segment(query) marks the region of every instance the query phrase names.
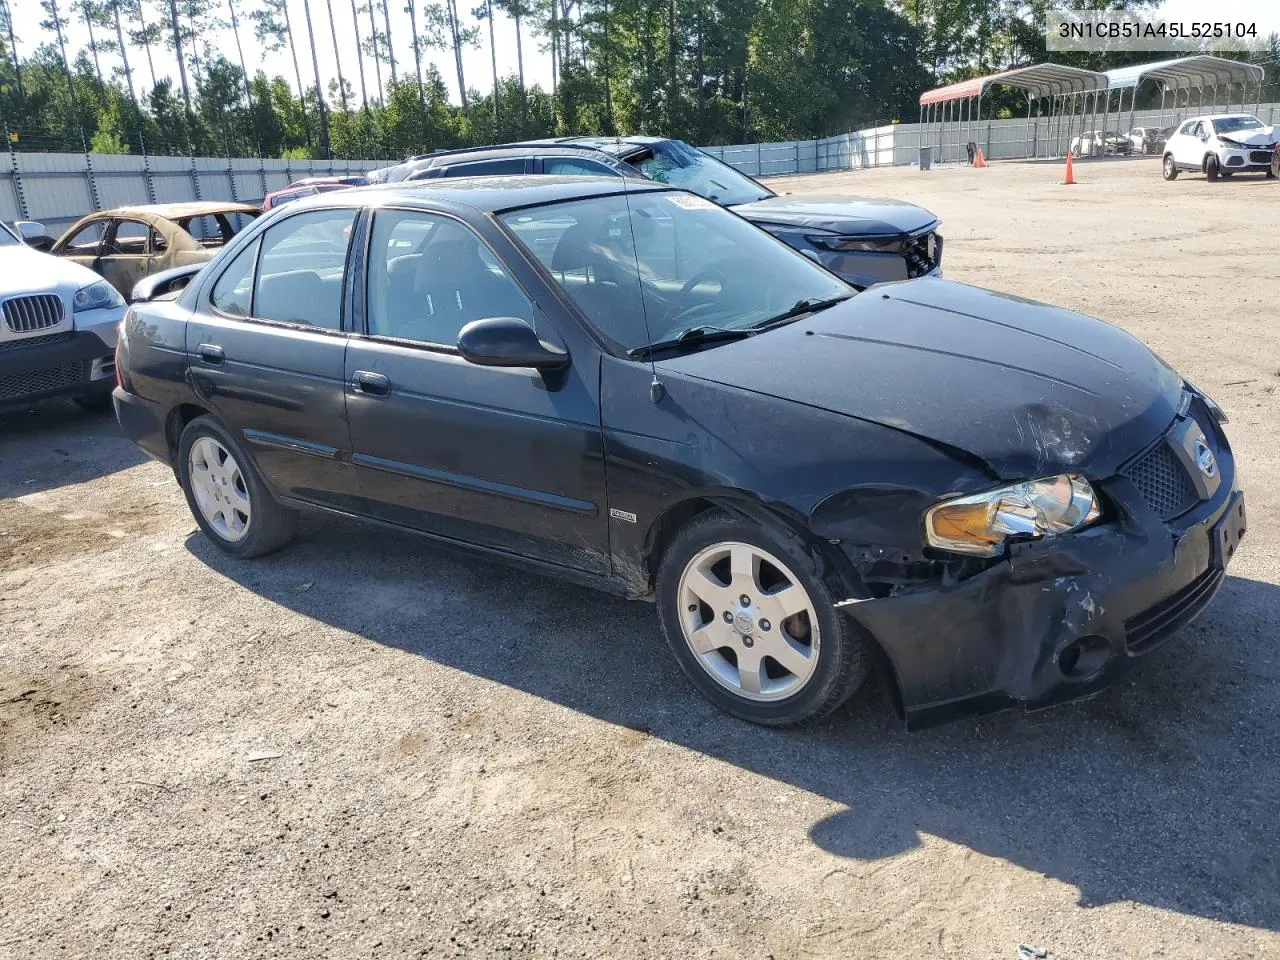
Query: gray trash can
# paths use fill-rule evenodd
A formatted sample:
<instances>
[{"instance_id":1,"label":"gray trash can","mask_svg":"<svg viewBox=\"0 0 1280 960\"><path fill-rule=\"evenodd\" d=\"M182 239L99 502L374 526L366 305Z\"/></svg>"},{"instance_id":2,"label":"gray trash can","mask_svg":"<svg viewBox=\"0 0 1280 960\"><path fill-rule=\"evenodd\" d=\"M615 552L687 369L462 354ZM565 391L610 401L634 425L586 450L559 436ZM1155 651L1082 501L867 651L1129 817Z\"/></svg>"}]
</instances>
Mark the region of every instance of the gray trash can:
<instances>
[{"instance_id":1,"label":"gray trash can","mask_svg":"<svg viewBox=\"0 0 1280 960\"><path fill-rule=\"evenodd\" d=\"M932 145L927 146L921 146L919 149L919 167L922 171L931 169L932 161Z\"/></svg>"}]
</instances>

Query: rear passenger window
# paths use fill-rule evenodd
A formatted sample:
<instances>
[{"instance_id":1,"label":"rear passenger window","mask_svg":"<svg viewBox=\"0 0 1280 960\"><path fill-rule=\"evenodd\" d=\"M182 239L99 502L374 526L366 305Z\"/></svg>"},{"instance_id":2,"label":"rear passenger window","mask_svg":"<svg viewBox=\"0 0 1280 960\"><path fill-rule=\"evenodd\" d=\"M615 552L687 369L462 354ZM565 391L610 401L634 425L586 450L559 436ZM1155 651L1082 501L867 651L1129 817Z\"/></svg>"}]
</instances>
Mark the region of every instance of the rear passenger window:
<instances>
[{"instance_id":1,"label":"rear passenger window","mask_svg":"<svg viewBox=\"0 0 1280 960\"><path fill-rule=\"evenodd\" d=\"M507 274L493 254L469 227L448 218L410 211L385 210L375 214L370 244L367 309L369 334L441 345L454 345L462 327L474 320L501 316L518 317L533 324L533 306Z\"/></svg>"},{"instance_id":2,"label":"rear passenger window","mask_svg":"<svg viewBox=\"0 0 1280 960\"><path fill-rule=\"evenodd\" d=\"M256 240L234 258L215 283L211 296L212 303L220 311L231 316L246 317L251 316L251 299L254 275L259 242Z\"/></svg>"},{"instance_id":3,"label":"rear passenger window","mask_svg":"<svg viewBox=\"0 0 1280 960\"><path fill-rule=\"evenodd\" d=\"M347 253L355 217L355 209L345 208L307 212L285 219L264 232L260 240L261 250L254 282L253 314L256 318L309 325L334 330L340 330L342 291Z\"/></svg>"},{"instance_id":4,"label":"rear passenger window","mask_svg":"<svg viewBox=\"0 0 1280 960\"><path fill-rule=\"evenodd\" d=\"M480 161L451 165L446 169L446 176L453 177L462 177L523 174L526 168L526 158L518 157Z\"/></svg>"},{"instance_id":5,"label":"rear passenger window","mask_svg":"<svg viewBox=\"0 0 1280 960\"><path fill-rule=\"evenodd\" d=\"M615 171L596 161L575 157L548 157L543 159L543 167L544 173L549 175L594 176L620 176Z\"/></svg>"}]
</instances>

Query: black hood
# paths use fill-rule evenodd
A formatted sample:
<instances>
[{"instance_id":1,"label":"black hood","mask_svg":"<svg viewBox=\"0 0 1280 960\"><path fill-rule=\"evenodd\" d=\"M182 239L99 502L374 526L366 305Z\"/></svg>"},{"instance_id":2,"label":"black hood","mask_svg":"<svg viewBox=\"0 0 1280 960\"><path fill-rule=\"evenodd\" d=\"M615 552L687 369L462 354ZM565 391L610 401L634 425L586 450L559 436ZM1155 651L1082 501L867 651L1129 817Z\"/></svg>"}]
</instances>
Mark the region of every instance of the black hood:
<instances>
[{"instance_id":1,"label":"black hood","mask_svg":"<svg viewBox=\"0 0 1280 960\"><path fill-rule=\"evenodd\" d=\"M834 195L805 194L801 195L780 195L733 206L733 211L755 223L768 223L808 228L848 235L880 235L916 232L936 223L938 218L930 212L913 204L890 199Z\"/></svg>"},{"instance_id":2,"label":"black hood","mask_svg":"<svg viewBox=\"0 0 1280 960\"><path fill-rule=\"evenodd\" d=\"M836 307L762 335L660 363L686 374L882 424L975 455L1003 479L1025 479L1074 470L1101 479L1159 435L1174 419L1182 390L1182 379L1139 341L1115 326L1068 311L932 277L873 288Z\"/></svg>"}]
</instances>

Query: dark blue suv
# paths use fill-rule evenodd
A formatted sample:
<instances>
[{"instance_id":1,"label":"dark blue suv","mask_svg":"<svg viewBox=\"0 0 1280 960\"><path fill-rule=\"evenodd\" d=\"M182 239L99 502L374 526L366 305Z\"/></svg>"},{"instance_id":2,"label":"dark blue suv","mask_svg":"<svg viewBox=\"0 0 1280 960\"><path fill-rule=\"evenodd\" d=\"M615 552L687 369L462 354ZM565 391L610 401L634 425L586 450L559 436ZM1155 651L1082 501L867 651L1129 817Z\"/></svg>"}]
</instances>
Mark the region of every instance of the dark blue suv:
<instances>
[{"instance_id":1,"label":"dark blue suv","mask_svg":"<svg viewBox=\"0 0 1280 960\"><path fill-rule=\"evenodd\" d=\"M537 174L641 177L689 191L726 206L861 289L876 283L941 274L942 237L938 233L939 220L933 213L912 204L889 199L821 194L777 195L757 181L679 140L639 136L619 138L574 137L441 152L411 158L382 172L376 179L387 182L447 177Z\"/></svg>"}]
</instances>

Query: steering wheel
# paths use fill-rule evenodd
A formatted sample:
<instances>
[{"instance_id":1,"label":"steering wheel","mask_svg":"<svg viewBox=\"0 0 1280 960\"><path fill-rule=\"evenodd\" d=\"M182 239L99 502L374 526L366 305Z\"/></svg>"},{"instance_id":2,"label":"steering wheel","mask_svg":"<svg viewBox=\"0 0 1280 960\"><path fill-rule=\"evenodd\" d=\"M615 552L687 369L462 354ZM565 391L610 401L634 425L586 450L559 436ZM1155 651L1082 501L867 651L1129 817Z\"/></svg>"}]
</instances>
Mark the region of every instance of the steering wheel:
<instances>
[{"instance_id":1,"label":"steering wheel","mask_svg":"<svg viewBox=\"0 0 1280 960\"><path fill-rule=\"evenodd\" d=\"M721 267L712 265L704 268L684 283L679 293L681 299L688 298L699 284L713 280L719 280L721 291L727 286L729 281L727 276Z\"/></svg>"}]
</instances>

